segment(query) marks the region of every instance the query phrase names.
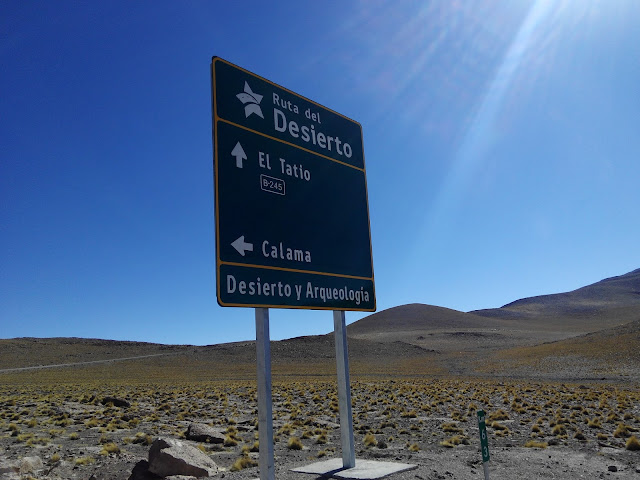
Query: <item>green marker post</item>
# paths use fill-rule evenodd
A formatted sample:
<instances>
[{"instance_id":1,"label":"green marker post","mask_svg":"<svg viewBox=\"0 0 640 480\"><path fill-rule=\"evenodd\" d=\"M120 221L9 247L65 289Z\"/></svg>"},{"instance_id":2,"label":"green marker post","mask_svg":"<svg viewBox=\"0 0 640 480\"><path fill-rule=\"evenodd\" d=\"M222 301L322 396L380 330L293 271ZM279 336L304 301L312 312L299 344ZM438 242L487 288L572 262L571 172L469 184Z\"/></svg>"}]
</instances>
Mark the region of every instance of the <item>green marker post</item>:
<instances>
[{"instance_id":1,"label":"green marker post","mask_svg":"<svg viewBox=\"0 0 640 480\"><path fill-rule=\"evenodd\" d=\"M486 430L485 417L485 413L482 409L477 412L478 417L478 421L481 443L481 449L483 465L484 473L485 480L489 480L488 463L490 459L488 444L488 438Z\"/></svg>"}]
</instances>

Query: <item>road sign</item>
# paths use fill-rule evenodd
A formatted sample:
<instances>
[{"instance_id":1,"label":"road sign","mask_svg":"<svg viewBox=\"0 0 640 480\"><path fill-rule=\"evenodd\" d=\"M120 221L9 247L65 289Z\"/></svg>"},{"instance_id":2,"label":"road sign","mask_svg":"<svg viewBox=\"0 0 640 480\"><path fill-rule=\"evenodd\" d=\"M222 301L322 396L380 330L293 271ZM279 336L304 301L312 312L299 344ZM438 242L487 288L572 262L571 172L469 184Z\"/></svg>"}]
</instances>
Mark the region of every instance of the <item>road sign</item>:
<instances>
[{"instance_id":1,"label":"road sign","mask_svg":"<svg viewBox=\"0 0 640 480\"><path fill-rule=\"evenodd\" d=\"M331 110L215 56L211 66L212 80L216 245L217 299L221 306L303 308L342 310L375 311L375 295L362 130L358 123Z\"/></svg>"}]
</instances>

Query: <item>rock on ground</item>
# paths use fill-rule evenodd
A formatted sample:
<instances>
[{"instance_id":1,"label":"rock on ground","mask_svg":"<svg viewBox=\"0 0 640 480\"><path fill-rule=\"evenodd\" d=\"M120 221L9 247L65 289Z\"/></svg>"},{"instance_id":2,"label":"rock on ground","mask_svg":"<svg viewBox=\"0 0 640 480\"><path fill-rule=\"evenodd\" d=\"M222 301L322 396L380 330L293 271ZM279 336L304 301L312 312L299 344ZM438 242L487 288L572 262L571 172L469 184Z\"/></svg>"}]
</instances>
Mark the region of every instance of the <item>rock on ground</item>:
<instances>
[{"instance_id":1,"label":"rock on ground","mask_svg":"<svg viewBox=\"0 0 640 480\"><path fill-rule=\"evenodd\" d=\"M223 444L225 439L225 434L219 430L202 423L191 423L187 429L186 438L189 440L214 444Z\"/></svg>"},{"instance_id":2,"label":"rock on ground","mask_svg":"<svg viewBox=\"0 0 640 480\"><path fill-rule=\"evenodd\" d=\"M213 476L218 472L218 468L215 462L200 450L181 441L165 437L161 437L154 441L149 452L149 471L154 474L163 477L179 475L201 477Z\"/></svg>"},{"instance_id":3,"label":"rock on ground","mask_svg":"<svg viewBox=\"0 0 640 480\"><path fill-rule=\"evenodd\" d=\"M21 460L20 465L20 474L34 473L39 470L43 468L43 462L41 458L37 456L32 456L28 457L25 457Z\"/></svg>"}]
</instances>

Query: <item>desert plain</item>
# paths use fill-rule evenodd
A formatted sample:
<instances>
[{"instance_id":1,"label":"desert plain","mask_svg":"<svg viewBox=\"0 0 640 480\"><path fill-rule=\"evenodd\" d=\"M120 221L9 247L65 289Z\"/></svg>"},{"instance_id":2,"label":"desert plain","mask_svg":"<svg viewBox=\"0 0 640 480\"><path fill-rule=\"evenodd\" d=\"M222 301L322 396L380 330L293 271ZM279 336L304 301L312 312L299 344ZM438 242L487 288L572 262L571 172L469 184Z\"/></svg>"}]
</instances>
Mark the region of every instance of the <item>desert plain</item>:
<instances>
[{"instance_id":1,"label":"desert plain","mask_svg":"<svg viewBox=\"0 0 640 480\"><path fill-rule=\"evenodd\" d=\"M465 313L417 303L382 311L349 325L348 336L356 459L406 463L416 468L388 477L399 480L484 478L477 418L478 409L485 411L490 453L490 479L640 478L640 269L568 293L523 299L497 309ZM178 439L200 451L219 466L214 478L249 479L259 478L255 341L205 346L169 345L70 338L0 340L0 479L157 479L145 467L151 444L159 437ZM272 342L273 414L276 479L317 479L290 469L341 456L333 333ZM197 428L207 428L209 436L192 435Z\"/></svg>"}]
</instances>

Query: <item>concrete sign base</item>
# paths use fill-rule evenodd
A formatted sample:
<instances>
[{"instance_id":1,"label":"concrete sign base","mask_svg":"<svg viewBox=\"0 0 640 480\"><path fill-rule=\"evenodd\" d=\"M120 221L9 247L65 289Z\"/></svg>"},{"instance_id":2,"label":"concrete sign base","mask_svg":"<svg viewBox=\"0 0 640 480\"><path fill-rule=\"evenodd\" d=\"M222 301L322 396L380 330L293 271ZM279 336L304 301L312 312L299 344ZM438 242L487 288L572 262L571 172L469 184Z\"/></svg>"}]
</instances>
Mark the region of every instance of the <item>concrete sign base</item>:
<instances>
[{"instance_id":1,"label":"concrete sign base","mask_svg":"<svg viewBox=\"0 0 640 480\"><path fill-rule=\"evenodd\" d=\"M317 475L329 478L349 480L371 480L380 479L396 473L407 471L417 468L417 465L398 463L356 459L355 467L344 469L342 459L330 459L330 460L318 462L305 466L292 469L293 472Z\"/></svg>"}]
</instances>

